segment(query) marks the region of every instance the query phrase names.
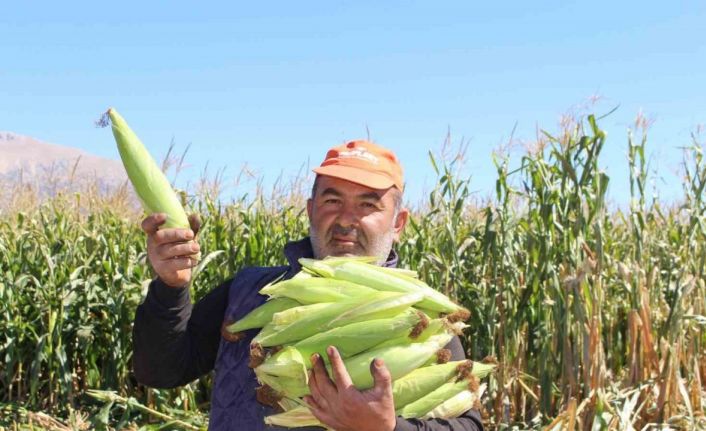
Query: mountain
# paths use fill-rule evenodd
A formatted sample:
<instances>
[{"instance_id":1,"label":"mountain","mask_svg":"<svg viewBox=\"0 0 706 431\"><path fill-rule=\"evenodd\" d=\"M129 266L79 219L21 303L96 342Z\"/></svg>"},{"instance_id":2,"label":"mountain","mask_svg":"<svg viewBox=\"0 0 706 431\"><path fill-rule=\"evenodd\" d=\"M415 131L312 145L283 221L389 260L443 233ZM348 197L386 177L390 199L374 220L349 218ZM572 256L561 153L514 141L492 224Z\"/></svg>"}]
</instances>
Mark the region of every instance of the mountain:
<instances>
[{"instance_id":1,"label":"mountain","mask_svg":"<svg viewBox=\"0 0 706 431\"><path fill-rule=\"evenodd\" d=\"M108 191L125 183L127 176L121 162L93 155L75 148L44 142L31 137L5 131L0 131L0 179L4 182L25 183L39 186L41 194L49 190L78 190L83 188L87 185L95 186L102 191Z\"/></svg>"}]
</instances>

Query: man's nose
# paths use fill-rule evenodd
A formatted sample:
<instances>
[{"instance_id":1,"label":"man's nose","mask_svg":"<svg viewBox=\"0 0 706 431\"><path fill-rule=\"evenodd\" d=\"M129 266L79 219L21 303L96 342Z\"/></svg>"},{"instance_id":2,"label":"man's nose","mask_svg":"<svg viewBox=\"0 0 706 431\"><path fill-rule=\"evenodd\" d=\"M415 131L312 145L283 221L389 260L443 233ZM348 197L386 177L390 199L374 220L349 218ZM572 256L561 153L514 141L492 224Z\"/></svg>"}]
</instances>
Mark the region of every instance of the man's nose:
<instances>
[{"instance_id":1,"label":"man's nose","mask_svg":"<svg viewBox=\"0 0 706 431\"><path fill-rule=\"evenodd\" d=\"M343 206L341 210L337 219L338 224L342 226L342 227L346 227L357 226L358 222L359 222L359 218L357 214L354 209L347 206Z\"/></svg>"}]
</instances>

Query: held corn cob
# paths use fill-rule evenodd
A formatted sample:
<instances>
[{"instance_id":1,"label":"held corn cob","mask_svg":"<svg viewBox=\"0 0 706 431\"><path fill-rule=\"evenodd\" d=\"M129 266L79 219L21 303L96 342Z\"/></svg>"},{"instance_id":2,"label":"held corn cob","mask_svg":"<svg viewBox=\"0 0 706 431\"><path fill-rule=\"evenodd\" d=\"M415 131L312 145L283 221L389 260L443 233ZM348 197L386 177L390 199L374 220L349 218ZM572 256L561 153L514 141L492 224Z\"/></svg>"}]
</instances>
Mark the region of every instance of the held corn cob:
<instances>
[{"instance_id":1,"label":"held corn cob","mask_svg":"<svg viewBox=\"0 0 706 431\"><path fill-rule=\"evenodd\" d=\"M283 327L275 325L271 322L265 325L256 336L252 339L251 343L251 347L255 345L261 346L261 340L283 329Z\"/></svg>"},{"instance_id":2,"label":"held corn cob","mask_svg":"<svg viewBox=\"0 0 706 431\"><path fill-rule=\"evenodd\" d=\"M376 358L383 359L391 375L393 380L398 379L424 364L428 358L441 349L451 340L452 334L442 334L431 337L428 341L420 343L410 343L406 345L402 345L370 350L354 356L344 361L352 380L358 389L367 389L373 386L373 378L370 372L370 364Z\"/></svg>"},{"instance_id":3,"label":"held corn cob","mask_svg":"<svg viewBox=\"0 0 706 431\"><path fill-rule=\"evenodd\" d=\"M304 317L325 309L332 303L329 302L324 302L320 303L314 303L306 305L299 305L273 314L270 322L276 326L285 326L295 322Z\"/></svg>"},{"instance_id":4,"label":"held corn cob","mask_svg":"<svg viewBox=\"0 0 706 431\"><path fill-rule=\"evenodd\" d=\"M461 322L450 323L447 318L438 318L430 320L428 325L423 330L420 334L415 334L414 341L419 342L425 341L430 337L446 331L457 335L461 335L465 327L468 326ZM375 347L385 347L408 342L405 335L398 337L391 337Z\"/></svg>"},{"instance_id":5,"label":"held corn cob","mask_svg":"<svg viewBox=\"0 0 706 431\"><path fill-rule=\"evenodd\" d=\"M278 298L266 302L262 305L249 313L241 319L231 324L226 326L226 330L231 333L241 332L249 329L262 328L271 321L274 314L302 305L293 299L285 298Z\"/></svg>"},{"instance_id":6,"label":"held corn cob","mask_svg":"<svg viewBox=\"0 0 706 431\"><path fill-rule=\"evenodd\" d=\"M472 375L457 381L452 381L445 383L421 398L406 405L397 411L399 415L407 418L418 417L422 417L447 400L455 396L459 393L466 390L473 392L478 391L478 378Z\"/></svg>"},{"instance_id":7,"label":"held corn cob","mask_svg":"<svg viewBox=\"0 0 706 431\"><path fill-rule=\"evenodd\" d=\"M117 144L120 155L129 178L144 209L148 215L159 212L167 213L167 221L159 228L190 228L189 222L186 214L176 194L167 179L135 133L131 129L126 122L115 109L110 108L101 121L101 125L107 125L107 119L110 120L112 131Z\"/></svg>"},{"instance_id":8,"label":"held corn cob","mask_svg":"<svg viewBox=\"0 0 706 431\"><path fill-rule=\"evenodd\" d=\"M265 294L275 298L280 297L286 297L294 299L304 304L310 304L324 302L333 302L342 300L353 297L357 297L370 294L376 292L375 290L361 285L349 282L324 278L314 277L309 278L294 278L277 283L271 284L266 286L260 290L260 294Z\"/></svg>"},{"instance_id":9,"label":"held corn cob","mask_svg":"<svg viewBox=\"0 0 706 431\"><path fill-rule=\"evenodd\" d=\"M370 256L363 256L365 257L355 256L351 257L345 256L347 257L327 257L323 259L323 262L331 266L338 266L347 262L353 262L366 263L370 264L375 262L377 258ZM403 275L414 278L418 278L418 274L416 271L402 268L390 267L376 266L380 271L399 275Z\"/></svg>"},{"instance_id":10,"label":"held corn cob","mask_svg":"<svg viewBox=\"0 0 706 431\"><path fill-rule=\"evenodd\" d=\"M288 398L281 398L277 403L280 408L284 411L288 411L301 406L306 406L306 405L303 400L294 399Z\"/></svg>"},{"instance_id":11,"label":"held corn cob","mask_svg":"<svg viewBox=\"0 0 706 431\"><path fill-rule=\"evenodd\" d=\"M396 275L402 275L416 279L420 278L419 277L418 273L416 271L402 268L386 267L377 267L384 272L390 273Z\"/></svg>"},{"instance_id":12,"label":"held corn cob","mask_svg":"<svg viewBox=\"0 0 706 431\"><path fill-rule=\"evenodd\" d=\"M302 355L297 349L291 346L287 346L275 355L270 357L263 363L257 367L259 372L274 376L296 379L298 379L305 383L308 381L307 368Z\"/></svg>"},{"instance_id":13,"label":"held corn cob","mask_svg":"<svg viewBox=\"0 0 706 431\"><path fill-rule=\"evenodd\" d=\"M495 365L486 364L478 362L473 362L469 360L464 360L460 361L455 361L418 368L400 379L394 382L393 387L393 397L396 410L421 398L450 380L466 379L470 376L474 376L478 378L483 378L495 369Z\"/></svg>"},{"instance_id":14,"label":"held corn cob","mask_svg":"<svg viewBox=\"0 0 706 431\"><path fill-rule=\"evenodd\" d=\"M317 419L314 416L306 406L298 406L282 413L281 413L265 417L265 424L282 427L324 427L324 425Z\"/></svg>"},{"instance_id":15,"label":"held corn cob","mask_svg":"<svg viewBox=\"0 0 706 431\"><path fill-rule=\"evenodd\" d=\"M354 261L347 261L334 265L312 259L303 258L298 261L306 268L324 277L354 282L382 291L409 292L419 292L424 294L424 299L419 303L419 307L427 308L431 310L447 313L453 313L464 309L454 303L445 296L419 280L400 274L381 269L376 266Z\"/></svg>"},{"instance_id":16,"label":"held corn cob","mask_svg":"<svg viewBox=\"0 0 706 431\"><path fill-rule=\"evenodd\" d=\"M472 367L472 362L468 360L448 362L444 364L432 365L416 369L393 383L393 396L395 408L398 409L422 397L452 379L460 376Z\"/></svg>"},{"instance_id":17,"label":"held corn cob","mask_svg":"<svg viewBox=\"0 0 706 431\"><path fill-rule=\"evenodd\" d=\"M421 332L427 324L426 316L414 310L408 310L392 318L386 319L378 319L354 323L326 331L300 341L292 345L302 354L308 368L311 368L310 356L314 353L319 353L327 362L328 358L325 351L328 346L334 345L344 359L377 346L381 341L393 336L412 336ZM266 363L281 354L279 352L264 361Z\"/></svg>"},{"instance_id":18,"label":"held corn cob","mask_svg":"<svg viewBox=\"0 0 706 431\"><path fill-rule=\"evenodd\" d=\"M443 319L432 319L426 326L421 333L415 334L414 341L419 342L425 341L433 335L436 335L442 332L445 328L449 328L449 324ZM390 337L376 346L378 348L392 346L409 342L408 339L408 335L401 335L403 336Z\"/></svg>"},{"instance_id":19,"label":"held corn cob","mask_svg":"<svg viewBox=\"0 0 706 431\"><path fill-rule=\"evenodd\" d=\"M336 303L332 303L327 307L310 314L261 339L260 344L265 347L275 346L298 341L323 331L348 324L376 318L381 318L393 316L410 307L422 299L423 295L416 293L410 293L406 294L386 292L376 292L370 297L354 298Z\"/></svg>"},{"instance_id":20,"label":"held corn cob","mask_svg":"<svg viewBox=\"0 0 706 431\"><path fill-rule=\"evenodd\" d=\"M482 393L482 389L477 392L472 392L469 390L465 390L448 399L440 404L428 413L424 415L423 419L436 418L449 418L456 417L473 408L477 400L479 400L479 393Z\"/></svg>"}]
</instances>

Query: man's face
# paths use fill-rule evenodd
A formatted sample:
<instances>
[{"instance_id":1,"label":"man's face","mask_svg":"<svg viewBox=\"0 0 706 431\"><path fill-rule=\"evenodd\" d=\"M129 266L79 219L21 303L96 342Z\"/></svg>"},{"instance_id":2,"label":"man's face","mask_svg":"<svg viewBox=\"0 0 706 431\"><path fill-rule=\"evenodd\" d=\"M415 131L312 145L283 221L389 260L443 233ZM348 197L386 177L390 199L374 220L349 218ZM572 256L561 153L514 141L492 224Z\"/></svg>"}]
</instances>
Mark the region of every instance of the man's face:
<instances>
[{"instance_id":1,"label":"man's face","mask_svg":"<svg viewBox=\"0 0 706 431\"><path fill-rule=\"evenodd\" d=\"M315 257L320 259L327 256L376 256L380 265L386 260L394 242L398 240L408 218L408 213L406 209L395 210L395 193L400 193L395 189L379 190L370 188L337 178L321 175L318 179L315 196L307 201L307 210L310 222L310 235Z\"/></svg>"}]
</instances>

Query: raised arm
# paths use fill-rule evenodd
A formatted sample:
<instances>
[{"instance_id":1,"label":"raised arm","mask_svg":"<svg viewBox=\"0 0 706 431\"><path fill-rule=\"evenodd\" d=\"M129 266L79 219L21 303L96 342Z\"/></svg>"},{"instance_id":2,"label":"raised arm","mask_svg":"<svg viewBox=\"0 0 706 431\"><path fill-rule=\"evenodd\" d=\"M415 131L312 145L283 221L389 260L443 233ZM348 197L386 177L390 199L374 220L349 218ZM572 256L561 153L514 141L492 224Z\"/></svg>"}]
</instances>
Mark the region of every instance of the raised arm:
<instances>
[{"instance_id":1,"label":"raised arm","mask_svg":"<svg viewBox=\"0 0 706 431\"><path fill-rule=\"evenodd\" d=\"M224 283L212 291L194 306L191 302L188 286L191 276L191 268L195 263L191 255L199 250L194 238L199 228L192 225L193 229L157 229L165 220L164 214L154 214L145 219L142 226L147 235L148 260L158 276L150 285L146 299L137 309L133 331L133 367L137 380L150 387L169 388L185 384L213 369L220 339L220 327L227 302L229 282Z\"/></svg>"}]
</instances>

